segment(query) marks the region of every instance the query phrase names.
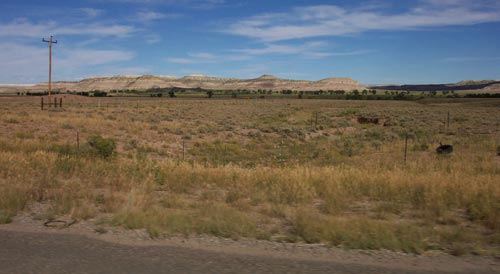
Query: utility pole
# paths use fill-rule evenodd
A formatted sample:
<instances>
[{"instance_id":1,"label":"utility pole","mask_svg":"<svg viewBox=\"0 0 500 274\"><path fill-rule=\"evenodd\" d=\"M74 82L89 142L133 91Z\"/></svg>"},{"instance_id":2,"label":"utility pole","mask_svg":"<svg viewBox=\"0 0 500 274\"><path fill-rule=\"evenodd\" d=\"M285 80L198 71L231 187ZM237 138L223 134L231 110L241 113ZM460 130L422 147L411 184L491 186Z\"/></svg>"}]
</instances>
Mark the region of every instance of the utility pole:
<instances>
[{"instance_id":1,"label":"utility pole","mask_svg":"<svg viewBox=\"0 0 500 274\"><path fill-rule=\"evenodd\" d=\"M49 106L50 108L51 96L51 88L52 70L52 46L54 43L57 44L57 40L53 40L53 36L51 35L49 40L47 40L44 38L42 38L42 42L50 43L49 44L49 73L48 92L48 96Z\"/></svg>"}]
</instances>

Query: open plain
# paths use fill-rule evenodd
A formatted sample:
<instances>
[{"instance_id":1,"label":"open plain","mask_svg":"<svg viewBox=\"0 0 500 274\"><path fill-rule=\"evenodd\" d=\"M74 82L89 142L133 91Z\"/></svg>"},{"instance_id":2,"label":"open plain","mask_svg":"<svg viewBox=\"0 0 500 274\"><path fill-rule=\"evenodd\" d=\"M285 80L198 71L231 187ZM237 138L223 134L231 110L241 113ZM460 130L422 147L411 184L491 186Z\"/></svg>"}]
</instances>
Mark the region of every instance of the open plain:
<instances>
[{"instance_id":1,"label":"open plain","mask_svg":"<svg viewBox=\"0 0 500 274\"><path fill-rule=\"evenodd\" d=\"M96 233L105 234L117 227L134 230L142 229L153 239L204 235L234 239L254 239L284 243L316 244L347 249L387 250L418 254L448 253L453 255L500 256L500 158L497 154L500 143L500 99L427 99L416 101L373 101L266 99L99 98L60 95L64 107L40 110L40 97L0 97L0 223L10 223L18 216L27 216L37 222L68 220L65 224L84 222L92 224ZM440 142L454 145L453 154L439 155L434 151Z\"/></svg>"}]
</instances>

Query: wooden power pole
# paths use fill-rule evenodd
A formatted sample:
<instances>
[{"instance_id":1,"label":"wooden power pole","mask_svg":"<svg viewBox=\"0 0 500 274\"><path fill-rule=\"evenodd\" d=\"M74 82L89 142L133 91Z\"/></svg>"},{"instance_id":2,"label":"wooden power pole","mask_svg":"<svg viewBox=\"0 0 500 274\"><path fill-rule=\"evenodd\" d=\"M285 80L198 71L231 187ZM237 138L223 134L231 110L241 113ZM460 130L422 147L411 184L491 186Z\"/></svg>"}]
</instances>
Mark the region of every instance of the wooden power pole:
<instances>
[{"instance_id":1,"label":"wooden power pole","mask_svg":"<svg viewBox=\"0 0 500 274\"><path fill-rule=\"evenodd\" d=\"M49 40L47 40L44 38L42 38L42 42L50 43L49 44L49 73L48 92L48 96L49 106L50 108L51 96L51 88L52 70L52 46L54 43L57 44L57 40L53 40L53 36L51 35Z\"/></svg>"}]
</instances>

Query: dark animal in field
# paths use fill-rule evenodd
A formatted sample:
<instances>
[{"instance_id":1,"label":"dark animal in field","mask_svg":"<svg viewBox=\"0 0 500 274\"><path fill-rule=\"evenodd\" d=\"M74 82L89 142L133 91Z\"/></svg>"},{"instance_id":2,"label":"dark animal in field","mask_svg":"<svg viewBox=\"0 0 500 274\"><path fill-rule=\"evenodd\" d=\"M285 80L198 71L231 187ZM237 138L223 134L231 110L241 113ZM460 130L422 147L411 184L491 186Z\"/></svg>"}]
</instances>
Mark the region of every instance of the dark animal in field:
<instances>
[{"instance_id":1,"label":"dark animal in field","mask_svg":"<svg viewBox=\"0 0 500 274\"><path fill-rule=\"evenodd\" d=\"M446 145L448 144L443 145L440 141L440 145L436 150L436 152L439 154L451 154L453 151L453 146L451 145Z\"/></svg>"},{"instance_id":2,"label":"dark animal in field","mask_svg":"<svg viewBox=\"0 0 500 274\"><path fill-rule=\"evenodd\" d=\"M379 118L375 118L359 116L357 119L358 123L361 124L379 124Z\"/></svg>"}]
</instances>

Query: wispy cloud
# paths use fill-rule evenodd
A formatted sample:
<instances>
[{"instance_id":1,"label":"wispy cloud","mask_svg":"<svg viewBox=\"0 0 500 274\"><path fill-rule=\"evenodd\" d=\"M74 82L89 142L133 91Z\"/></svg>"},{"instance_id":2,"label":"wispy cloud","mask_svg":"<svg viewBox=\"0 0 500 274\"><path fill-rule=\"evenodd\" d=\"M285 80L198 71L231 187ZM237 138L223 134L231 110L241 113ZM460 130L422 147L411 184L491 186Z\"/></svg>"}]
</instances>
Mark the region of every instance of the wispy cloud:
<instances>
[{"instance_id":1,"label":"wispy cloud","mask_svg":"<svg viewBox=\"0 0 500 274\"><path fill-rule=\"evenodd\" d=\"M211 63L215 62L217 60L217 56L213 54L206 52L196 52L194 53L187 53L188 57L180 58L167 58L166 61L171 63L184 64L194 64Z\"/></svg>"},{"instance_id":2,"label":"wispy cloud","mask_svg":"<svg viewBox=\"0 0 500 274\"><path fill-rule=\"evenodd\" d=\"M267 44L263 47L257 48L236 49L232 51L253 55L279 54L287 55L292 54L306 54L314 52L315 54L321 47L325 46L325 42L310 42L299 45L289 45L271 44Z\"/></svg>"},{"instance_id":3,"label":"wispy cloud","mask_svg":"<svg viewBox=\"0 0 500 274\"><path fill-rule=\"evenodd\" d=\"M383 10L359 8L347 9L338 6L328 5L297 7L286 12L262 14L238 21L221 31L226 33L254 38L269 42L325 36L333 36L350 35L370 31L411 30L451 26L471 25L489 22L500 22L500 4L492 1L440 0L425 0L409 10L398 13L388 13Z\"/></svg>"},{"instance_id":4,"label":"wispy cloud","mask_svg":"<svg viewBox=\"0 0 500 274\"><path fill-rule=\"evenodd\" d=\"M500 59L500 57L450 57L442 59L443 62L476 62L495 61L499 61Z\"/></svg>"},{"instance_id":5,"label":"wispy cloud","mask_svg":"<svg viewBox=\"0 0 500 274\"><path fill-rule=\"evenodd\" d=\"M190 53L188 54L190 57L199 59L204 60L213 60L217 58L214 54L206 52L196 52L194 53Z\"/></svg>"},{"instance_id":6,"label":"wispy cloud","mask_svg":"<svg viewBox=\"0 0 500 274\"><path fill-rule=\"evenodd\" d=\"M352 56L363 55L375 52L372 50L355 50L353 51L335 52L331 52L327 53L329 57L330 56Z\"/></svg>"},{"instance_id":7,"label":"wispy cloud","mask_svg":"<svg viewBox=\"0 0 500 274\"><path fill-rule=\"evenodd\" d=\"M110 75L142 75L147 74L151 72L151 68L147 67L135 66L130 67L114 66L105 66L98 70L98 74L93 75L95 76Z\"/></svg>"},{"instance_id":8,"label":"wispy cloud","mask_svg":"<svg viewBox=\"0 0 500 274\"><path fill-rule=\"evenodd\" d=\"M369 50L361 50L342 52L338 52L326 49L327 43L322 41L314 41L296 45L270 44L268 43L263 46L265 47L256 48L234 49L230 51L251 55L299 55L312 58L318 58L332 56L350 56L367 54L373 51Z\"/></svg>"},{"instance_id":9,"label":"wispy cloud","mask_svg":"<svg viewBox=\"0 0 500 274\"><path fill-rule=\"evenodd\" d=\"M197 52L187 53L185 57L172 57L164 59L168 62L179 64L200 64L215 63L245 61L251 60L254 56L267 55L298 55L309 58L320 58L332 56L350 56L367 54L373 51L369 50L360 50L339 52L333 51L327 51L325 47L329 44L322 41L314 41L297 45L271 44L266 44L262 47L254 48L232 49L227 50L228 54L215 54L207 52Z\"/></svg>"},{"instance_id":10,"label":"wispy cloud","mask_svg":"<svg viewBox=\"0 0 500 274\"><path fill-rule=\"evenodd\" d=\"M128 36L138 31L135 27L127 25L115 24L107 24L98 22L87 24L82 23L66 25L60 24L54 21L50 21L35 23L25 18L19 18L8 23L0 25L0 37L41 37L50 33L57 35L79 35L77 36L87 35L108 36L121 37Z\"/></svg>"},{"instance_id":11,"label":"wispy cloud","mask_svg":"<svg viewBox=\"0 0 500 274\"><path fill-rule=\"evenodd\" d=\"M176 19L182 17L182 15L181 14L169 13L164 13L153 11L138 11L134 17L134 21L142 22L143 23L147 23L158 20L167 19Z\"/></svg>"},{"instance_id":12,"label":"wispy cloud","mask_svg":"<svg viewBox=\"0 0 500 274\"><path fill-rule=\"evenodd\" d=\"M161 19L162 19L168 16L167 15L162 13L151 11L138 11L136 15L137 19L143 21L149 21Z\"/></svg>"},{"instance_id":13,"label":"wispy cloud","mask_svg":"<svg viewBox=\"0 0 500 274\"><path fill-rule=\"evenodd\" d=\"M161 41L162 41L162 37L160 35L153 33L149 33L151 34L147 34L144 38L146 43L149 44L155 44Z\"/></svg>"},{"instance_id":14,"label":"wispy cloud","mask_svg":"<svg viewBox=\"0 0 500 274\"><path fill-rule=\"evenodd\" d=\"M47 65L47 48L40 46L34 46L17 43L8 42L6 43L0 43L0 63L3 63L0 67L0 83L14 82L19 83L36 83L41 81L45 81ZM100 67L131 60L135 57L135 53L130 51L112 50L86 49L79 48L75 49L66 49L62 48L55 52L54 61L54 75L56 75L56 79L73 79L81 77L87 69Z\"/></svg>"},{"instance_id":15,"label":"wispy cloud","mask_svg":"<svg viewBox=\"0 0 500 274\"><path fill-rule=\"evenodd\" d=\"M182 64L193 64L198 63L200 62L190 58L180 58L172 57L170 58L166 58L166 61L171 63Z\"/></svg>"},{"instance_id":16,"label":"wispy cloud","mask_svg":"<svg viewBox=\"0 0 500 274\"><path fill-rule=\"evenodd\" d=\"M121 3L143 5L152 5L175 6L181 6L189 8L198 9L210 9L227 4L228 1L224 0L99 0L99 2L117 3Z\"/></svg>"},{"instance_id":17,"label":"wispy cloud","mask_svg":"<svg viewBox=\"0 0 500 274\"><path fill-rule=\"evenodd\" d=\"M100 9L90 8L80 8L79 11L80 11L88 17L93 18L94 18L102 14L104 11Z\"/></svg>"},{"instance_id":18,"label":"wispy cloud","mask_svg":"<svg viewBox=\"0 0 500 274\"><path fill-rule=\"evenodd\" d=\"M176 58L178 57L165 58L167 62L179 64L204 64L211 63L232 62L249 60L251 57L247 55L236 54L220 55L215 54L207 52L191 52L193 53L188 53L186 57Z\"/></svg>"},{"instance_id":19,"label":"wispy cloud","mask_svg":"<svg viewBox=\"0 0 500 274\"><path fill-rule=\"evenodd\" d=\"M58 62L62 67L79 66L83 67L88 66L92 66L99 65L116 62L127 61L132 59L135 55L132 51L110 50L83 49L71 49L65 50L64 48L61 52L62 58Z\"/></svg>"}]
</instances>

